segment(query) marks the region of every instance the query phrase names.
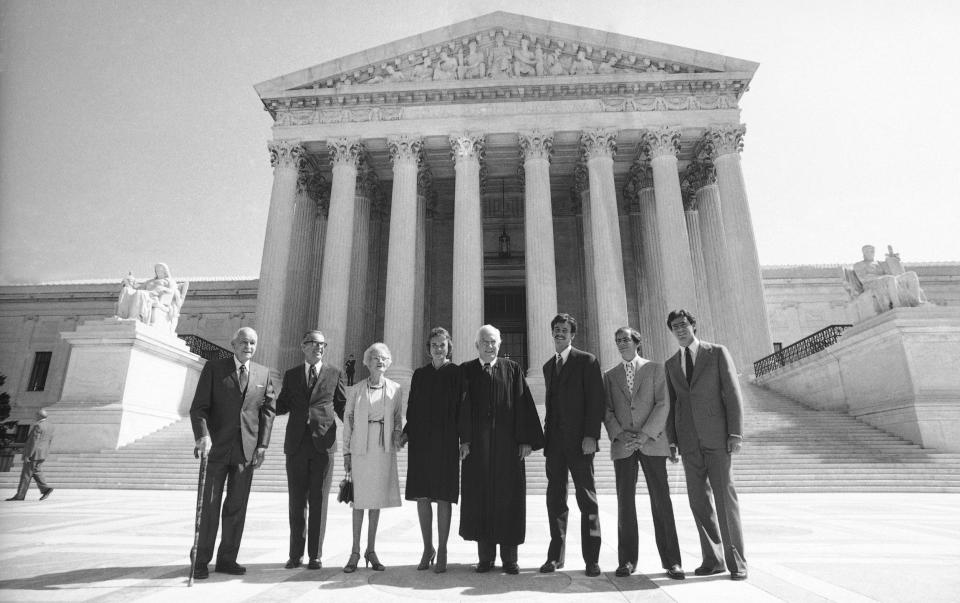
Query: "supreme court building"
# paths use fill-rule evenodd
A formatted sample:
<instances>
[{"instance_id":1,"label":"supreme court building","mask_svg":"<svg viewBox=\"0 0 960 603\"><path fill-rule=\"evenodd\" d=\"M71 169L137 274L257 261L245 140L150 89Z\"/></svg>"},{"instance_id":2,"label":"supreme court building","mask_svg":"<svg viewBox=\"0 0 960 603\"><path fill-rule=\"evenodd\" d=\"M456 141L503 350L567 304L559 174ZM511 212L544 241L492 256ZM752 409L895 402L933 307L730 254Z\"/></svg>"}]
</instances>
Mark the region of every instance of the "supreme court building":
<instances>
[{"instance_id":1,"label":"supreme court building","mask_svg":"<svg viewBox=\"0 0 960 603\"><path fill-rule=\"evenodd\" d=\"M359 357L370 342L383 340L394 353L390 376L407 384L412 370L426 362L425 337L431 326L445 326L453 334L455 363L475 358L474 335L480 325L491 322L503 332L502 353L527 367L536 391L541 366L553 352L549 322L558 311L575 315L580 325L575 345L596 354L605 370L620 360L612 339L616 327L629 324L642 331L644 356L662 362L676 347L664 321L669 308L685 307L700 318L700 336L727 344L743 372L772 349L754 234L740 162L744 133L739 104L758 65L753 62L586 28L499 12L370 49L264 82L255 87L275 125L268 146L274 174L256 309L260 362L281 369L300 363L299 336L308 328L321 327L329 343L324 360L340 367L349 353Z\"/></svg>"}]
</instances>

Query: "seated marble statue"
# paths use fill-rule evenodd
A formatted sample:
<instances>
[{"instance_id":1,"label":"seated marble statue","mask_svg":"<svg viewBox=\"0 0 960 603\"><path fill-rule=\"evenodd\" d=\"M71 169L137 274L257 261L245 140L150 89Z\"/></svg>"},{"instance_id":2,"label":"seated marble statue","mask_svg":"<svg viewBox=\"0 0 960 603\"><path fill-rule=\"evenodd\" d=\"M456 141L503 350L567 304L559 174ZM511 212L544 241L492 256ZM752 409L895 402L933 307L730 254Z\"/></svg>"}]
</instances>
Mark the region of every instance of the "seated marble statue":
<instances>
[{"instance_id":1,"label":"seated marble statue","mask_svg":"<svg viewBox=\"0 0 960 603\"><path fill-rule=\"evenodd\" d=\"M505 45L504 36L501 32L496 32L494 45L489 51L487 56L488 64L487 68L488 76L494 78L505 78L513 75L512 61L513 57L513 51Z\"/></svg>"},{"instance_id":2,"label":"seated marble statue","mask_svg":"<svg viewBox=\"0 0 960 603\"><path fill-rule=\"evenodd\" d=\"M845 269L845 286L853 299L866 293L874 298L876 311L881 312L897 307L913 307L927 302L924 293L920 287L916 272L903 270L899 255L893 251L892 246L888 246L888 252L884 262L875 261L875 249L871 244L862 247L863 259L853 265L852 269Z\"/></svg>"},{"instance_id":3,"label":"seated marble statue","mask_svg":"<svg viewBox=\"0 0 960 603\"><path fill-rule=\"evenodd\" d=\"M458 70L459 79L476 79L485 77L486 59L484 54L475 40L471 40L468 45L468 52L465 56L461 57L459 61L461 65Z\"/></svg>"},{"instance_id":4,"label":"seated marble statue","mask_svg":"<svg viewBox=\"0 0 960 603\"><path fill-rule=\"evenodd\" d=\"M449 55L446 50L441 50L433 75L433 80L453 80L457 79L457 71L459 66L457 58Z\"/></svg>"},{"instance_id":5,"label":"seated marble statue","mask_svg":"<svg viewBox=\"0 0 960 603\"><path fill-rule=\"evenodd\" d=\"M526 38L521 38L520 43L520 47L514 53L514 74L518 77L529 75L536 75L537 58L534 52L529 49L529 40Z\"/></svg>"},{"instance_id":6,"label":"seated marble statue","mask_svg":"<svg viewBox=\"0 0 960 603\"><path fill-rule=\"evenodd\" d=\"M117 317L122 318L132 318L149 325L163 328L174 334L180 314L180 310L189 285L186 281L178 285L171 275L168 266L164 263L156 263L155 268L155 277L141 282L133 278L132 273L123 279L120 295L117 305Z\"/></svg>"}]
</instances>

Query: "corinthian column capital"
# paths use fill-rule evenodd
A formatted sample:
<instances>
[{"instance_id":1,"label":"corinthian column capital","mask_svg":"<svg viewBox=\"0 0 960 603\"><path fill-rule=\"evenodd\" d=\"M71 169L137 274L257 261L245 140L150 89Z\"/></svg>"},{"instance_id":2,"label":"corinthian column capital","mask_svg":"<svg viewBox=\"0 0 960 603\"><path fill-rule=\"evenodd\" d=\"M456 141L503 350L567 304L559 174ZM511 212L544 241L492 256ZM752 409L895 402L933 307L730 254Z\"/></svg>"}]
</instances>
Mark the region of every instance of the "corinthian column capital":
<instances>
[{"instance_id":1,"label":"corinthian column capital","mask_svg":"<svg viewBox=\"0 0 960 603\"><path fill-rule=\"evenodd\" d=\"M361 158L364 153L364 147L358 138L341 137L328 141L327 144L330 154L330 160L331 166L346 165L357 168Z\"/></svg>"},{"instance_id":2,"label":"corinthian column capital","mask_svg":"<svg viewBox=\"0 0 960 603\"><path fill-rule=\"evenodd\" d=\"M641 144L651 159L663 156L676 156L680 148L680 132L679 128L672 126L647 129L642 132Z\"/></svg>"},{"instance_id":3,"label":"corinthian column capital","mask_svg":"<svg viewBox=\"0 0 960 603\"><path fill-rule=\"evenodd\" d=\"M401 135L388 137L388 147L393 164L396 165L403 163L417 163L420 159L422 152L422 138L414 136Z\"/></svg>"},{"instance_id":4,"label":"corinthian column capital","mask_svg":"<svg viewBox=\"0 0 960 603\"><path fill-rule=\"evenodd\" d=\"M480 161L484 158L485 150L485 136L482 134L475 134L463 133L465 134L454 135L449 137L452 153L452 157L455 163L463 159L475 159Z\"/></svg>"},{"instance_id":5,"label":"corinthian column capital","mask_svg":"<svg viewBox=\"0 0 960 603\"><path fill-rule=\"evenodd\" d=\"M704 136L706 146L712 158L730 154L739 153L743 150L743 138L745 134L745 125L740 124L738 125L723 125L713 126L707 129Z\"/></svg>"},{"instance_id":6,"label":"corinthian column capital","mask_svg":"<svg viewBox=\"0 0 960 603\"><path fill-rule=\"evenodd\" d=\"M716 170L712 161L709 156L701 156L697 159L691 161L681 176L682 183L689 187L695 192L702 188L716 183Z\"/></svg>"},{"instance_id":7,"label":"corinthian column capital","mask_svg":"<svg viewBox=\"0 0 960 603\"><path fill-rule=\"evenodd\" d=\"M596 158L613 158L617 150L617 145L616 140L618 133L616 129L608 128L592 129L581 131L580 144L581 152L587 161Z\"/></svg>"},{"instance_id":8,"label":"corinthian column capital","mask_svg":"<svg viewBox=\"0 0 960 603\"><path fill-rule=\"evenodd\" d=\"M520 149L520 156L522 160L545 159L549 161L552 155L553 147L553 132L545 133L538 130L518 132L518 141Z\"/></svg>"},{"instance_id":9,"label":"corinthian column capital","mask_svg":"<svg viewBox=\"0 0 960 603\"><path fill-rule=\"evenodd\" d=\"M418 165L417 180L417 186L418 194L422 195L428 198L432 196L433 192L433 176L432 171L429 166L422 159Z\"/></svg>"},{"instance_id":10,"label":"corinthian column capital","mask_svg":"<svg viewBox=\"0 0 960 603\"><path fill-rule=\"evenodd\" d=\"M640 191L654 186L651 166L645 159L637 158L631 166L624 186L623 193L624 207L626 211L634 211L638 209Z\"/></svg>"},{"instance_id":11,"label":"corinthian column capital","mask_svg":"<svg viewBox=\"0 0 960 603\"><path fill-rule=\"evenodd\" d=\"M379 199L382 192L382 187L379 178L374 170L370 165L368 158L364 157L359 161L356 184L356 189L357 193L371 200Z\"/></svg>"},{"instance_id":12,"label":"corinthian column capital","mask_svg":"<svg viewBox=\"0 0 960 603\"><path fill-rule=\"evenodd\" d=\"M299 169L305 157L305 150L298 140L274 140L268 142L268 149L270 156L271 166L274 168L286 168Z\"/></svg>"}]
</instances>

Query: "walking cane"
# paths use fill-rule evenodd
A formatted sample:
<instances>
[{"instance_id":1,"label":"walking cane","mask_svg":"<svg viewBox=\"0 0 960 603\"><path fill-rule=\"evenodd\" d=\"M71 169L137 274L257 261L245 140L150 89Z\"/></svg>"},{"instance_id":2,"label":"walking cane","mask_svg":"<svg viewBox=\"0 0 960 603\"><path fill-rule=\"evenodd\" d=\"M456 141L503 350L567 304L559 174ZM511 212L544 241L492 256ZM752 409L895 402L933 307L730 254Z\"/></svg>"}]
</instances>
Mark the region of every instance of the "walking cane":
<instances>
[{"instance_id":1,"label":"walking cane","mask_svg":"<svg viewBox=\"0 0 960 603\"><path fill-rule=\"evenodd\" d=\"M188 587L192 586L194 579L194 574L198 549L200 529L200 525L204 501L204 495L205 477L207 466L207 454L205 450L202 451L195 448L194 452L195 458L200 457L200 463L196 509L195 526L193 544L190 553L190 565L188 581Z\"/></svg>"}]
</instances>

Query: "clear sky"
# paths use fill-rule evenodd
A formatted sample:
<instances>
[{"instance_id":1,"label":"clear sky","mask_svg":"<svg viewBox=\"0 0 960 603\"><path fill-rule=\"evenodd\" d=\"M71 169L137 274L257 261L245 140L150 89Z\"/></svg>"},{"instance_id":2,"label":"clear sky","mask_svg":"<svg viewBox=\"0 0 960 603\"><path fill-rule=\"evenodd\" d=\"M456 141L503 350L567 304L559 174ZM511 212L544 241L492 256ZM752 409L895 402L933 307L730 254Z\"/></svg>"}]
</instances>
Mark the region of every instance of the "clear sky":
<instances>
[{"instance_id":1,"label":"clear sky","mask_svg":"<svg viewBox=\"0 0 960 603\"><path fill-rule=\"evenodd\" d=\"M484 1L190 1L92 0L69 2L0 0L0 283L17 283L148 275L155 260L168 262L175 276L258 276L272 179L266 146L272 123L252 87L256 83L364 49L497 10L504 10L756 61L761 65L742 103L747 132L742 160L762 265L854 262L862 244L893 245L905 261L960 261L960 171L954 151L960 138L959 3L954 0L816 0L789 3L764 0Z\"/></svg>"}]
</instances>

